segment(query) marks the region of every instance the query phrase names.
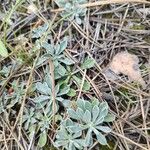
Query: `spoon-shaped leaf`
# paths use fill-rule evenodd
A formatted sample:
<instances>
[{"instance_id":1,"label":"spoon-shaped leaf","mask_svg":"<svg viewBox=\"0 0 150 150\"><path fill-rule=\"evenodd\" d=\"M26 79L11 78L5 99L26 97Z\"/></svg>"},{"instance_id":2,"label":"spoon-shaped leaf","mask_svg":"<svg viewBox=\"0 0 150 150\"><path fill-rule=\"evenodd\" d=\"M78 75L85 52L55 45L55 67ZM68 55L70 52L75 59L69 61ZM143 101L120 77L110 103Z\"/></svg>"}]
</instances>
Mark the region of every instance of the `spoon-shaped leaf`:
<instances>
[{"instance_id":1,"label":"spoon-shaped leaf","mask_svg":"<svg viewBox=\"0 0 150 150\"><path fill-rule=\"evenodd\" d=\"M3 42L0 40L0 55L3 57L7 57L8 56L8 52Z\"/></svg>"}]
</instances>

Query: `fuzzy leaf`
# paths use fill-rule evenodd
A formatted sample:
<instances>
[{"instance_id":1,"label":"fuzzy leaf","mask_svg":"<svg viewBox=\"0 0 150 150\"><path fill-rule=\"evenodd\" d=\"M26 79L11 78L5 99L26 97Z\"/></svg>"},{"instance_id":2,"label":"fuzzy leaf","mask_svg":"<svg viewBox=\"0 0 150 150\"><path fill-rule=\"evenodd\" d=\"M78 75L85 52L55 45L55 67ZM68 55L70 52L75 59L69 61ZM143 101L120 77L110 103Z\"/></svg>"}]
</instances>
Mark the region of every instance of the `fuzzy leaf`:
<instances>
[{"instance_id":1,"label":"fuzzy leaf","mask_svg":"<svg viewBox=\"0 0 150 150\"><path fill-rule=\"evenodd\" d=\"M0 55L3 57L7 57L8 56L8 52L3 42L0 40Z\"/></svg>"},{"instance_id":2,"label":"fuzzy leaf","mask_svg":"<svg viewBox=\"0 0 150 150\"><path fill-rule=\"evenodd\" d=\"M85 101L85 109L91 111L92 110L92 106L90 102L89 101Z\"/></svg>"},{"instance_id":3,"label":"fuzzy leaf","mask_svg":"<svg viewBox=\"0 0 150 150\"><path fill-rule=\"evenodd\" d=\"M90 145L90 143L92 135L92 131L93 130L89 129L86 135L85 140L85 145L88 146Z\"/></svg>"},{"instance_id":4,"label":"fuzzy leaf","mask_svg":"<svg viewBox=\"0 0 150 150\"><path fill-rule=\"evenodd\" d=\"M38 145L41 147L45 146L45 145L47 141L47 134L45 130L41 133L38 143Z\"/></svg>"},{"instance_id":5,"label":"fuzzy leaf","mask_svg":"<svg viewBox=\"0 0 150 150\"><path fill-rule=\"evenodd\" d=\"M85 91L89 91L91 87L91 84L87 81L85 81L83 85L83 90Z\"/></svg>"},{"instance_id":6,"label":"fuzzy leaf","mask_svg":"<svg viewBox=\"0 0 150 150\"><path fill-rule=\"evenodd\" d=\"M82 119L83 115L84 115L84 111L80 108L78 107L76 111L77 114L80 119Z\"/></svg>"},{"instance_id":7,"label":"fuzzy leaf","mask_svg":"<svg viewBox=\"0 0 150 150\"><path fill-rule=\"evenodd\" d=\"M85 110L85 100L81 99L80 99L78 100L77 101L77 106L83 110Z\"/></svg>"},{"instance_id":8,"label":"fuzzy leaf","mask_svg":"<svg viewBox=\"0 0 150 150\"><path fill-rule=\"evenodd\" d=\"M76 96L76 91L75 90L71 88L67 94L68 96L72 97Z\"/></svg>"},{"instance_id":9,"label":"fuzzy leaf","mask_svg":"<svg viewBox=\"0 0 150 150\"><path fill-rule=\"evenodd\" d=\"M91 120L91 115L90 111L86 110L84 114L82 119L85 123L89 123Z\"/></svg>"},{"instance_id":10,"label":"fuzzy leaf","mask_svg":"<svg viewBox=\"0 0 150 150\"><path fill-rule=\"evenodd\" d=\"M47 53L51 54L52 56L54 53L54 47L50 44L46 42L44 42L43 44L42 42L42 47L46 49Z\"/></svg>"},{"instance_id":11,"label":"fuzzy leaf","mask_svg":"<svg viewBox=\"0 0 150 150\"><path fill-rule=\"evenodd\" d=\"M92 110L92 121L95 122L99 114L99 107L96 105L95 105Z\"/></svg>"},{"instance_id":12,"label":"fuzzy leaf","mask_svg":"<svg viewBox=\"0 0 150 150\"><path fill-rule=\"evenodd\" d=\"M75 64L73 63L75 62L70 59L66 57L67 58L63 58L59 60L61 62L67 65L70 65Z\"/></svg>"},{"instance_id":13,"label":"fuzzy leaf","mask_svg":"<svg viewBox=\"0 0 150 150\"><path fill-rule=\"evenodd\" d=\"M48 86L46 82L42 83L41 82L37 82L36 85L37 90L43 94L50 95L51 94L51 90Z\"/></svg>"},{"instance_id":14,"label":"fuzzy leaf","mask_svg":"<svg viewBox=\"0 0 150 150\"><path fill-rule=\"evenodd\" d=\"M75 119L79 119L76 113L73 109L69 108L71 109L68 109L68 113L71 118Z\"/></svg>"},{"instance_id":15,"label":"fuzzy leaf","mask_svg":"<svg viewBox=\"0 0 150 150\"><path fill-rule=\"evenodd\" d=\"M41 103L47 100L50 100L50 96L43 95L39 95L41 96L36 97L34 101L36 103Z\"/></svg>"},{"instance_id":16,"label":"fuzzy leaf","mask_svg":"<svg viewBox=\"0 0 150 150\"><path fill-rule=\"evenodd\" d=\"M66 72L66 70L60 63L57 68L56 68L58 73L59 73L60 76L64 76Z\"/></svg>"},{"instance_id":17,"label":"fuzzy leaf","mask_svg":"<svg viewBox=\"0 0 150 150\"><path fill-rule=\"evenodd\" d=\"M94 67L95 61L95 60L91 58L87 58L83 63L81 66L82 69L88 69Z\"/></svg>"},{"instance_id":18,"label":"fuzzy leaf","mask_svg":"<svg viewBox=\"0 0 150 150\"><path fill-rule=\"evenodd\" d=\"M115 115L111 114L106 114L108 115L104 118L104 122L111 122L115 120Z\"/></svg>"},{"instance_id":19,"label":"fuzzy leaf","mask_svg":"<svg viewBox=\"0 0 150 150\"><path fill-rule=\"evenodd\" d=\"M60 44L60 49L58 54L62 53L66 48L67 46L67 38L65 38L64 41L63 40Z\"/></svg>"},{"instance_id":20,"label":"fuzzy leaf","mask_svg":"<svg viewBox=\"0 0 150 150\"><path fill-rule=\"evenodd\" d=\"M97 129L104 132L104 133L108 133L112 131L111 130L109 127L105 126L96 126Z\"/></svg>"},{"instance_id":21,"label":"fuzzy leaf","mask_svg":"<svg viewBox=\"0 0 150 150\"><path fill-rule=\"evenodd\" d=\"M95 129L94 132L96 135L96 137L99 143L103 145L107 145L107 142L105 136L101 134L98 130Z\"/></svg>"},{"instance_id":22,"label":"fuzzy leaf","mask_svg":"<svg viewBox=\"0 0 150 150\"><path fill-rule=\"evenodd\" d=\"M96 120L95 120L94 124L97 125L101 124L104 120L104 117L101 115L100 114Z\"/></svg>"},{"instance_id":23,"label":"fuzzy leaf","mask_svg":"<svg viewBox=\"0 0 150 150\"><path fill-rule=\"evenodd\" d=\"M61 89L61 87L58 94L56 95L61 96L67 94L69 92L70 88L69 86L65 86L65 87Z\"/></svg>"}]
</instances>

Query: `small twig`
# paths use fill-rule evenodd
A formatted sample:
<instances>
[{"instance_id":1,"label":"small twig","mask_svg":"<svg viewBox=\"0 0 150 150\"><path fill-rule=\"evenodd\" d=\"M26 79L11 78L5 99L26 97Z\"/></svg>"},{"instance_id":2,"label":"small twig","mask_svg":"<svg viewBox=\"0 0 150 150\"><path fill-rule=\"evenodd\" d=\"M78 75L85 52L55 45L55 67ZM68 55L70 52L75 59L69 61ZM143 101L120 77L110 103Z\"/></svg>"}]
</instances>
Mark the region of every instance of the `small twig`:
<instances>
[{"instance_id":1,"label":"small twig","mask_svg":"<svg viewBox=\"0 0 150 150\"><path fill-rule=\"evenodd\" d=\"M6 140L5 129L5 125L3 129L4 141L6 150L10 150L8 148L8 144Z\"/></svg>"},{"instance_id":2,"label":"small twig","mask_svg":"<svg viewBox=\"0 0 150 150\"><path fill-rule=\"evenodd\" d=\"M113 134L119 137L124 139L125 140L126 140L131 143L137 146L143 150L148 150L148 149L144 147L140 144L137 143L133 141L127 137L125 137L125 136L115 132L112 132Z\"/></svg>"},{"instance_id":3,"label":"small twig","mask_svg":"<svg viewBox=\"0 0 150 150\"><path fill-rule=\"evenodd\" d=\"M86 71L85 69L83 76L82 81L79 92L77 100L81 97L81 93L83 88L84 82L85 84L86 75Z\"/></svg>"},{"instance_id":4,"label":"small twig","mask_svg":"<svg viewBox=\"0 0 150 150\"><path fill-rule=\"evenodd\" d=\"M139 95L140 101L141 110L143 121L143 125L145 129L146 138L148 149L150 149L150 147L149 140L147 136L148 134L147 130L146 119L143 105L142 96L143 95Z\"/></svg>"},{"instance_id":5,"label":"small twig","mask_svg":"<svg viewBox=\"0 0 150 150\"><path fill-rule=\"evenodd\" d=\"M28 79L25 92L22 103L21 107L19 111L19 113L16 120L14 127L14 129L20 117L20 123L19 134L19 138L20 140L22 126L23 118L23 112L26 100L26 99L28 92L29 89L32 83L31 83L34 71L35 66L40 54L40 52L39 52L35 60L32 68L31 71L30 75Z\"/></svg>"},{"instance_id":6,"label":"small twig","mask_svg":"<svg viewBox=\"0 0 150 150\"><path fill-rule=\"evenodd\" d=\"M91 2L84 4L80 5L81 8L91 7L95 7L98 6L111 4L118 3L120 4L125 3L139 3L150 4L150 2L149 2L145 0L110 0L112 1L108 0L104 0L106 1L103 0L101 1ZM52 12L59 12L64 11L64 8L57 8L59 9L54 9L50 11Z\"/></svg>"},{"instance_id":7,"label":"small twig","mask_svg":"<svg viewBox=\"0 0 150 150\"><path fill-rule=\"evenodd\" d=\"M7 127L11 134L14 138L14 139L18 145L21 150L24 150L23 146L20 144L19 140L18 140L16 135L8 125L3 119L4 118L0 116L1 120L5 126L6 127Z\"/></svg>"},{"instance_id":8,"label":"small twig","mask_svg":"<svg viewBox=\"0 0 150 150\"><path fill-rule=\"evenodd\" d=\"M56 103L55 99L56 101L55 96L55 84L54 71L54 65L51 59L49 59L49 65L51 77L52 87L52 101L53 105L52 103L53 117L53 126L55 123L55 119L56 107Z\"/></svg>"}]
</instances>

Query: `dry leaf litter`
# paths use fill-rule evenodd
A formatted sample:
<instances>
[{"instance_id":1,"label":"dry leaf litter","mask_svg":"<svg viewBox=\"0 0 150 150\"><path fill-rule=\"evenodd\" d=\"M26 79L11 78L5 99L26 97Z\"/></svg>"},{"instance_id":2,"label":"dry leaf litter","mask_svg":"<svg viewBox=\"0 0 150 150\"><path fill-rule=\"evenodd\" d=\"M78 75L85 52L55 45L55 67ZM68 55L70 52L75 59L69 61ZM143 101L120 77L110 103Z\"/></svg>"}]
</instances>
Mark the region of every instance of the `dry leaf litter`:
<instances>
[{"instance_id":1,"label":"dry leaf litter","mask_svg":"<svg viewBox=\"0 0 150 150\"><path fill-rule=\"evenodd\" d=\"M119 53L118 53L114 56L107 69L105 72L105 75L109 78L113 80L114 80L118 77L115 75L123 74L127 76L128 76L129 80L138 82L138 83L142 85L143 89L146 85L144 80L143 80L139 66L139 60L137 56L129 53L127 52L121 52Z\"/></svg>"}]
</instances>

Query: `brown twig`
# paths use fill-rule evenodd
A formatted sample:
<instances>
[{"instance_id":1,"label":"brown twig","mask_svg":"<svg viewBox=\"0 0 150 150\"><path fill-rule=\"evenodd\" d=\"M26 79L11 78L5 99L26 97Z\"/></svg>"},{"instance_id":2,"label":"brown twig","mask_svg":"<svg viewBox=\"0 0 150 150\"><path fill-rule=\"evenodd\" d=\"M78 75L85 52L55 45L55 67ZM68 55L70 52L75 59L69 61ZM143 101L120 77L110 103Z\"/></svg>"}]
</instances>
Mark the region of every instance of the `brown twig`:
<instances>
[{"instance_id":1,"label":"brown twig","mask_svg":"<svg viewBox=\"0 0 150 150\"><path fill-rule=\"evenodd\" d=\"M55 94L55 84L54 71L54 65L51 59L49 59L49 65L51 77L52 89L52 103L53 117L53 125L55 125L55 119L56 107Z\"/></svg>"},{"instance_id":2,"label":"brown twig","mask_svg":"<svg viewBox=\"0 0 150 150\"><path fill-rule=\"evenodd\" d=\"M150 4L150 2L149 2L145 0L110 0L112 1L108 0L104 0L106 1L103 0L101 1L91 2L84 4L80 5L81 8L91 7L95 7L98 6L111 4L118 3L120 4L125 3L139 3ZM60 8L56 9L52 9L51 12L60 12L64 10L64 8Z\"/></svg>"}]
</instances>

